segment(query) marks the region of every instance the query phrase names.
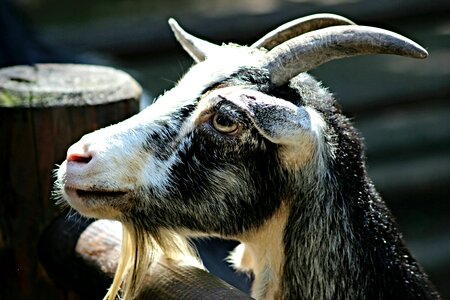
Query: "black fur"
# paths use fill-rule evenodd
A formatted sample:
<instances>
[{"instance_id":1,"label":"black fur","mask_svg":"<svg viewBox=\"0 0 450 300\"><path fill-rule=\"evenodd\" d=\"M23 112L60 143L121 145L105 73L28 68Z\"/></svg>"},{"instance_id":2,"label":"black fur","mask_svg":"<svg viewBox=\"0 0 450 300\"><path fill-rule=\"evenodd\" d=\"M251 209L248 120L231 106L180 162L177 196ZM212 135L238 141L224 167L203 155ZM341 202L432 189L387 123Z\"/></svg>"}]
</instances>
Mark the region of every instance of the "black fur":
<instances>
[{"instance_id":1,"label":"black fur","mask_svg":"<svg viewBox=\"0 0 450 300\"><path fill-rule=\"evenodd\" d=\"M333 144L335 159L327 161L327 175L323 180L317 179L313 185L308 182L303 182L303 188L292 204L294 208L289 220L285 235L285 248L287 260L284 271L284 278L292 281L284 281L285 298L296 299L305 298L306 290L316 291L315 298L342 299L435 299L439 297L403 242L394 220L385 204L375 190L373 185L366 172L364 151L361 137L328 93L312 78L304 74L294 79L294 84L306 106L311 106L320 112L328 126L328 131L323 142ZM324 248L316 249L323 278L311 278L309 270L312 263L311 257L297 257L288 253L305 253L304 249L318 234L313 231L301 231L302 228L319 228L320 218L332 218L327 224L325 237L336 238L337 243L332 247L325 241L318 241L314 246ZM322 284L327 284L330 277L336 282L336 287L326 296ZM348 246L352 257L347 256ZM298 278L292 278L292 274L298 274Z\"/></svg>"},{"instance_id":2,"label":"black fur","mask_svg":"<svg viewBox=\"0 0 450 300\"><path fill-rule=\"evenodd\" d=\"M172 124L160 124L166 128L164 134L160 132L149 133L148 148L158 149L157 154L159 159L168 159L169 155L177 151L180 159L173 167L170 177L171 189L163 198L147 190L142 193L158 201L146 201L145 211L136 206L128 216L128 220L149 231L153 231L160 227L172 229L185 228L194 232L208 233L231 237L258 227L275 213L281 204L281 199L290 199L291 210L284 236L285 259L283 274L282 296L287 299L435 299L439 297L405 246L396 225L385 204L379 197L366 173L364 151L361 137L341 111L329 92L309 75L302 74L292 80L290 85L275 87L271 86L268 71L249 68L240 70L229 78L211 87L211 90L228 86L245 86L290 101L295 104L310 107L320 113L327 126L322 142L334 158L326 161L325 174L313 170L315 166L311 166L295 174L281 166L277 153L279 146L268 141L260 135L243 112L229 103L219 103L215 110L225 109L220 105L225 105L230 118L237 120L246 130L242 136L225 136L219 133L207 122L199 126L179 143L169 143L180 129L181 121L194 111L194 106L181 108ZM233 186L225 186L233 179ZM226 179L219 174L226 174Z\"/></svg>"}]
</instances>

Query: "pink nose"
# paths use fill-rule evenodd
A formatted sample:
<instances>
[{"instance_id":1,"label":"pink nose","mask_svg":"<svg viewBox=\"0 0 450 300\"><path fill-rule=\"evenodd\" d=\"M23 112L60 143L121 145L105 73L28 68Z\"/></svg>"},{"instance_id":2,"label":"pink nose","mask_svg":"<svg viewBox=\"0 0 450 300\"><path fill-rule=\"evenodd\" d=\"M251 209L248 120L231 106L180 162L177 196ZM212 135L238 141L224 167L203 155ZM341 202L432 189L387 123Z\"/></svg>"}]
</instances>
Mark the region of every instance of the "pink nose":
<instances>
[{"instance_id":1,"label":"pink nose","mask_svg":"<svg viewBox=\"0 0 450 300\"><path fill-rule=\"evenodd\" d=\"M93 157L92 153L88 151L88 149L89 145L78 142L70 147L67 152L67 155L66 160L69 162L82 163L86 164L90 162L91 161Z\"/></svg>"}]
</instances>

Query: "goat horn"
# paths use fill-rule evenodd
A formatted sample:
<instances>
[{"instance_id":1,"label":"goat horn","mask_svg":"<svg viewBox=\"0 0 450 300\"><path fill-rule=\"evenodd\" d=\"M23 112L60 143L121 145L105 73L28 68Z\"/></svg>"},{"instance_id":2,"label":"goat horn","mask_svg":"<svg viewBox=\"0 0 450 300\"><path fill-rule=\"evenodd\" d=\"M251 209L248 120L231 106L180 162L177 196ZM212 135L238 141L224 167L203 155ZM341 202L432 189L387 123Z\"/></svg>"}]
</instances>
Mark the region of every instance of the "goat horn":
<instances>
[{"instance_id":1,"label":"goat horn","mask_svg":"<svg viewBox=\"0 0 450 300\"><path fill-rule=\"evenodd\" d=\"M188 33L182 29L176 21L171 17L168 22L178 41L182 46L187 53L197 62L201 62L201 61L205 60L208 54L212 53L218 50L221 47L219 46L196 37Z\"/></svg>"},{"instance_id":2,"label":"goat horn","mask_svg":"<svg viewBox=\"0 0 450 300\"><path fill-rule=\"evenodd\" d=\"M411 40L398 34L385 30L372 27L352 25L345 25L326 28L307 33L287 41L277 46L267 53L263 66L269 70L272 83L278 86L288 83L292 78L301 73L312 69L322 64L331 60L360 55L377 54L392 54L416 58L426 58L429 54L424 48Z\"/></svg>"},{"instance_id":3,"label":"goat horn","mask_svg":"<svg viewBox=\"0 0 450 300\"><path fill-rule=\"evenodd\" d=\"M280 26L270 32L251 45L254 48L259 48L263 47L269 50L282 43L288 40L308 32L327 27L341 25L355 25L355 23L344 17L333 14L321 13L323 14L316 14L296 19Z\"/></svg>"}]
</instances>

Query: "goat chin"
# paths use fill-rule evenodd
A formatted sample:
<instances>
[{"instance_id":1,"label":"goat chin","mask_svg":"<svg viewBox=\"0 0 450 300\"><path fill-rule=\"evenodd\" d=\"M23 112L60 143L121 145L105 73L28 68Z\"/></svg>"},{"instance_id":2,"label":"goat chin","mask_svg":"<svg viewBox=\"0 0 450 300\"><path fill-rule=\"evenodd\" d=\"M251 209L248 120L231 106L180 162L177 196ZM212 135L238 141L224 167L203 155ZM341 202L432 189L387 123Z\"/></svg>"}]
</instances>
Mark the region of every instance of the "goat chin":
<instances>
[{"instance_id":1,"label":"goat chin","mask_svg":"<svg viewBox=\"0 0 450 300\"><path fill-rule=\"evenodd\" d=\"M122 299L134 299L139 295L143 280L147 276L152 276L149 273L151 266L161 260L170 261L170 264L179 267L190 266L202 269L205 269L203 265L190 245L186 238L171 231L163 230L157 233L149 234L133 226L127 225L123 225L122 229L123 231L122 246L119 261L113 282L104 300L114 300L121 289Z\"/></svg>"}]
</instances>

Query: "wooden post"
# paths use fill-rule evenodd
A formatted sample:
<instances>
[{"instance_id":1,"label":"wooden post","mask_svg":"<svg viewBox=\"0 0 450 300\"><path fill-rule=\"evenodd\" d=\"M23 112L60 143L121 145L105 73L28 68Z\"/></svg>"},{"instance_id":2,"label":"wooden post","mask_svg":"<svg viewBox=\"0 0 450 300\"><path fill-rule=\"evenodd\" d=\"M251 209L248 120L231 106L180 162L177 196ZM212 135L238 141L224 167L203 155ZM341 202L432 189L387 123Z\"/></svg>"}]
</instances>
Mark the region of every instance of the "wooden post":
<instances>
[{"instance_id":1,"label":"wooden post","mask_svg":"<svg viewBox=\"0 0 450 300\"><path fill-rule=\"evenodd\" d=\"M67 291L54 286L38 262L37 255L37 244L40 235L58 211L51 196L53 178L52 172L56 164L63 161L68 147L86 133L122 120L138 112L141 88L130 76L123 72L108 67L77 65L44 64L31 66L17 66L0 70L0 235L0 299L63 299Z\"/></svg>"}]
</instances>

